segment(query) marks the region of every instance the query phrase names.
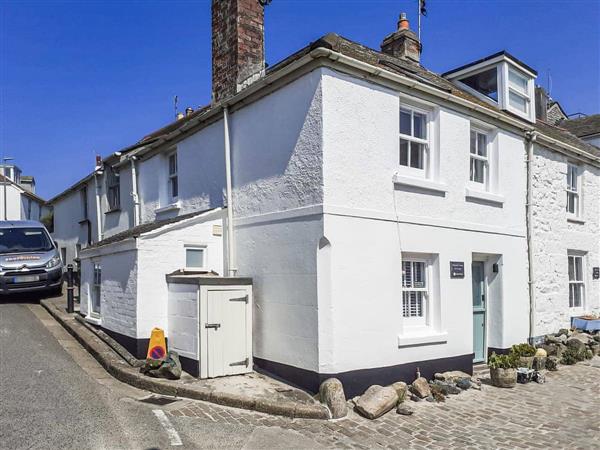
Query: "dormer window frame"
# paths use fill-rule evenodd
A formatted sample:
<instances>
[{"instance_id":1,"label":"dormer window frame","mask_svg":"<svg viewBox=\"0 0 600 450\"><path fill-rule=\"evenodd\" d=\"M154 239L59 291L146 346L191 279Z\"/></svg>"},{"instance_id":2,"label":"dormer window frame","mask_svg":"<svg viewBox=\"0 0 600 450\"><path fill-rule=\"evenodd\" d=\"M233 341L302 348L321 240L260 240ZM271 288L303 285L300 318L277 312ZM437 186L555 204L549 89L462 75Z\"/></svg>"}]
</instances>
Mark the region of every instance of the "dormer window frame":
<instances>
[{"instance_id":1,"label":"dormer window frame","mask_svg":"<svg viewBox=\"0 0 600 450\"><path fill-rule=\"evenodd\" d=\"M456 84L462 89L476 96L482 100L494 106L509 112L530 122L535 123L535 81L537 73L504 52L497 55L486 58L479 62L448 72L442 76ZM496 69L498 96L498 101L460 81L494 68ZM511 73L526 79L526 86L522 89L510 82ZM521 110L510 102L511 93L514 98L519 97L525 101L525 111Z\"/></svg>"}]
</instances>

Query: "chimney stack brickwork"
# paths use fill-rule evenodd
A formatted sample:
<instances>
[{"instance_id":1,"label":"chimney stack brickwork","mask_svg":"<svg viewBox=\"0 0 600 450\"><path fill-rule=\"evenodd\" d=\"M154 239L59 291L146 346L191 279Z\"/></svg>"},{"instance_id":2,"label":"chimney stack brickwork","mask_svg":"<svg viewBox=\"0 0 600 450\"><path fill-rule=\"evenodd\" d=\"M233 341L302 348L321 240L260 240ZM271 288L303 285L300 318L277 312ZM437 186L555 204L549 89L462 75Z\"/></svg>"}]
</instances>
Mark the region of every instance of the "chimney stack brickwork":
<instances>
[{"instance_id":1,"label":"chimney stack brickwork","mask_svg":"<svg viewBox=\"0 0 600 450\"><path fill-rule=\"evenodd\" d=\"M406 14L402 13L398 22L398 30L395 32L385 37L381 45L382 52L398 58L420 63L421 45L418 37L409 27L409 22L406 18Z\"/></svg>"},{"instance_id":2,"label":"chimney stack brickwork","mask_svg":"<svg viewBox=\"0 0 600 450\"><path fill-rule=\"evenodd\" d=\"M265 66L264 49L264 8L258 0L212 0L212 98L214 103L234 95L247 85L264 75Z\"/></svg>"}]
</instances>

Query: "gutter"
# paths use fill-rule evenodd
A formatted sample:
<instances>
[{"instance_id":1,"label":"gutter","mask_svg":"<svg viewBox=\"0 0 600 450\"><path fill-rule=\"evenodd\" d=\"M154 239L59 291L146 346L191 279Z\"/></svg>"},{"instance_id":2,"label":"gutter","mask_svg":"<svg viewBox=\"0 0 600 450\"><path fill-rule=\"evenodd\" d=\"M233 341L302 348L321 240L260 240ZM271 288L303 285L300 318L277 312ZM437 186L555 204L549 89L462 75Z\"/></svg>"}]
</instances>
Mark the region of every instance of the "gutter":
<instances>
[{"instance_id":1,"label":"gutter","mask_svg":"<svg viewBox=\"0 0 600 450\"><path fill-rule=\"evenodd\" d=\"M133 219L134 227L140 225L141 215L141 207L140 198L138 192L138 185L136 165L137 156L133 155L126 158L130 160L131 166L132 188L131 194L133 201Z\"/></svg>"},{"instance_id":2,"label":"gutter","mask_svg":"<svg viewBox=\"0 0 600 450\"><path fill-rule=\"evenodd\" d=\"M103 170L98 170L94 172L95 190L96 207L97 237L98 242L102 240L103 236L101 210L100 184L97 178L103 174Z\"/></svg>"},{"instance_id":3,"label":"gutter","mask_svg":"<svg viewBox=\"0 0 600 450\"><path fill-rule=\"evenodd\" d=\"M532 168L533 160L533 148L538 136L537 132L527 132L525 137L527 150L526 165L526 175L527 179L526 190L526 236L527 246L528 268L528 282L530 307L529 316L529 344L533 343L535 328L535 310L536 306L535 295L535 275L534 271L533 240L533 223L532 184L533 172Z\"/></svg>"}]
</instances>

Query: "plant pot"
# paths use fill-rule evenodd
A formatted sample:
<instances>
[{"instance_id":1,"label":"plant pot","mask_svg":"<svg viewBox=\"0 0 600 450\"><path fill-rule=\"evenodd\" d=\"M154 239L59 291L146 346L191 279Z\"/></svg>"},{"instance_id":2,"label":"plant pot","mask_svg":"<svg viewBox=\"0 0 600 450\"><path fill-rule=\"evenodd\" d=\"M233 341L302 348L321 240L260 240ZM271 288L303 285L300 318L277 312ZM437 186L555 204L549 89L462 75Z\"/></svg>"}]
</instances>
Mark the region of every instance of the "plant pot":
<instances>
[{"instance_id":1,"label":"plant pot","mask_svg":"<svg viewBox=\"0 0 600 450\"><path fill-rule=\"evenodd\" d=\"M519 359L519 367L524 367L530 369L533 367L534 358L536 357L532 356L528 357L521 356Z\"/></svg>"},{"instance_id":2,"label":"plant pot","mask_svg":"<svg viewBox=\"0 0 600 450\"><path fill-rule=\"evenodd\" d=\"M503 368L491 368L490 373L491 381L493 386L504 388L511 388L515 386L517 382L517 372L515 368L501 369Z\"/></svg>"}]
</instances>

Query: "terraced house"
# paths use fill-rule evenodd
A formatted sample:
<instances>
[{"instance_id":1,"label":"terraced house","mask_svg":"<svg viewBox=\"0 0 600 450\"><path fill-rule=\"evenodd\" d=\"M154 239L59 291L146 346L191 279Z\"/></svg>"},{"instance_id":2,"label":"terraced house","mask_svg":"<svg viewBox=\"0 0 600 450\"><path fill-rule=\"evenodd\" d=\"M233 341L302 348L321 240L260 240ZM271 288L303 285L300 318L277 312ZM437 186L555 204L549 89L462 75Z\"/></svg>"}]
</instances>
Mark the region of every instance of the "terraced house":
<instances>
[{"instance_id":1,"label":"terraced house","mask_svg":"<svg viewBox=\"0 0 600 450\"><path fill-rule=\"evenodd\" d=\"M536 70L504 51L439 75L420 65L421 44L403 14L394 32L382 38L381 50L374 50L335 34L325 35L278 63L265 68L263 2L251 0L212 1L213 101L99 162L94 172L54 199L56 240L67 249L68 258L78 255L82 262L81 312L141 356L152 326L164 327L170 345L186 358L189 344L199 349L199 338L182 333L186 317L178 308L176 321L169 318L174 307L165 275L178 269L213 271L222 276L252 278L252 350L246 361L314 392L324 378L334 375L343 381L347 396L353 396L372 384L413 378L417 368L425 377L446 369L472 370L473 363L485 361L488 354L568 325L571 316L600 311L599 254L600 150L536 114Z\"/></svg>"}]
</instances>

